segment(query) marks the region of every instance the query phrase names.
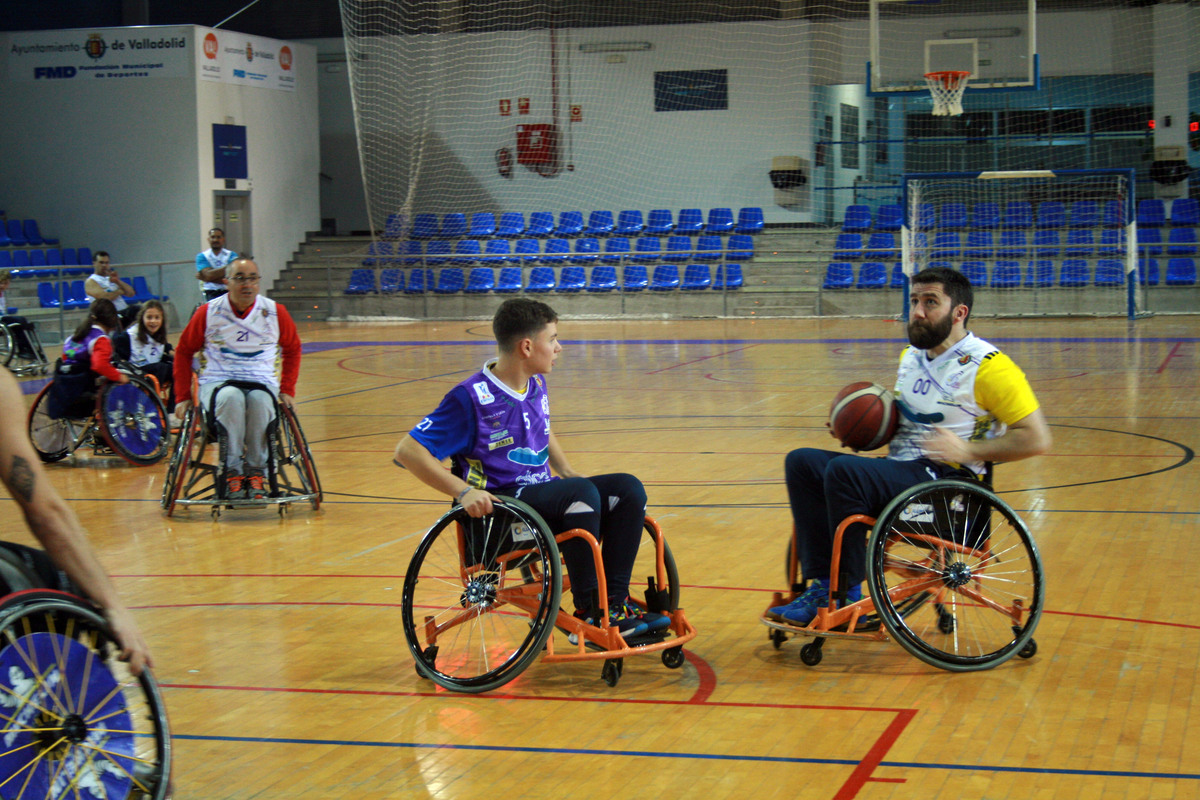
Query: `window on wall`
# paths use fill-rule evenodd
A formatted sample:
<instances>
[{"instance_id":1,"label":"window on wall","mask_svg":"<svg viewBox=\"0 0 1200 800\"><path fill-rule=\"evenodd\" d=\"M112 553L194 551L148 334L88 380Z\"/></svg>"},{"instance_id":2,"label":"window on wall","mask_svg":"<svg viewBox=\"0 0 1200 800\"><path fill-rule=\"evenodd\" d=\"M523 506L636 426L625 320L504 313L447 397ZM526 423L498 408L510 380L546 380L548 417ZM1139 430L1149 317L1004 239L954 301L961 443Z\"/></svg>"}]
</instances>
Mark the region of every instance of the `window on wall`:
<instances>
[{"instance_id":1,"label":"window on wall","mask_svg":"<svg viewBox=\"0 0 1200 800\"><path fill-rule=\"evenodd\" d=\"M834 123L832 115L825 115L823 125L818 142L816 146L814 161L815 167L824 167L828 165L828 149L833 138L834 132Z\"/></svg>"},{"instance_id":2,"label":"window on wall","mask_svg":"<svg viewBox=\"0 0 1200 800\"><path fill-rule=\"evenodd\" d=\"M859 169L859 108L848 104L840 104L841 150L841 167L849 169Z\"/></svg>"},{"instance_id":3,"label":"window on wall","mask_svg":"<svg viewBox=\"0 0 1200 800\"><path fill-rule=\"evenodd\" d=\"M888 143L890 128L889 99L885 97L876 97L874 105L874 137L877 141L870 145L874 153L873 161L877 164L887 163L889 158Z\"/></svg>"}]
</instances>

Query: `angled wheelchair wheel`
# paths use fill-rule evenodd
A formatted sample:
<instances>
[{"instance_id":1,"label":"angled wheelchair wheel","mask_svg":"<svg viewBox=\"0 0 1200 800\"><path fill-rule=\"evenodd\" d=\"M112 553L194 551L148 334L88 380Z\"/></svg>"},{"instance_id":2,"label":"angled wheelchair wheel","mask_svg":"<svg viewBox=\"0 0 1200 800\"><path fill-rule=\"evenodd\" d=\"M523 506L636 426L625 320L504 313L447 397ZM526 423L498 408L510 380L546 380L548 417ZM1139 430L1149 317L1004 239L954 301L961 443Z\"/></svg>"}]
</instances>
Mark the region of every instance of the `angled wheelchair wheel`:
<instances>
[{"instance_id":1,"label":"angled wheelchair wheel","mask_svg":"<svg viewBox=\"0 0 1200 800\"><path fill-rule=\"evenodd\" d=\"M559 608L562 584L558 549L544 521L532 508L514 499L504 498L488 516L474 520L458 505L436 522L416 548L407 572L403 590L402 615L405 637L420 674L447 689L478 694L502 686L520 674L542 651Z\"/></svg>"},{"instance_id":2,"label":"angled wheelchair wheel","mask_svg":"<svg viewBox=\"0 0 1200 800\"><path fill-rule=\"evenodd\" d=\"M281 434L282 451L281 460L295 469L298 475L299 486L293 488L297 494L313 495L311 502L313 510L318 510L323 497L320 480L305 436L293 408L280 403L279 407L282 415Z\"/></svg>"},{"instance_id":3,"label":"angled wheelchair wheel","mask_svg":"<svg viewBox=\"0 0 1200 800\"><path fill-rule=\"evenodd\" d=\"M201 458L205 443L205 435L202 429L202 415L195 404L190 404L186 413L174 446L164 481L161 504L167 515L171 516L180 497L186 494L185 487L191 479L192 467Z\"/></svg>"},{"instance_id":4,"label":"angled wheelchair wheel","mask_svg":"<svg viewBox=\"0 0 1200 800\"><path fill-rule=\"evenodd\" d=\"M118 658L119 650L102 615L77 598L58 592L34 590L11 595L0 603L0 714L5 724L0 750L0 796L11 798L101 797L120 800L160 800L169 796L172 752L167 718L160 691L148 669L135 678Z\"/></svg>"},{"instance_id":5,"label":"angled wheelchair wheel","mask_svg":"<svg viewBox=\"0 0 1200 800\"><path fill-rule=\"evenodd\" d=\"M1040 556L1027 526L1007 504L982 485L960 480L938 480L914 486L894 499L879 516L868 543L868 586L883 626L900 645L922 661L951 672L990 669L1019 654L1032 653L1033 636L1044 605L1044 580Z\"/></svg>"},{"instance_id":6,"label":"angled wheelchair wheel","mask_svg":"<svg viewBox=\"0 0 1200 800\"><path fill-rule=\"evenodd\" d=\"M15 357L15 346L13 334L6 325L0 324L0 366L8 367L13 361ZM0 313L4 313L1 309Z\"/></svg>"},{"instance_id":7,"label":"angled wheelchair wheel","mask_svg":"<svg viewBox=\"0 0 1200 800\"><path fill-rule=\"evenodd\" d=\"M28 419L28 430L31 442L43 462L48 463L59 461L73 452L82 442L86 435L88 426L87 422L65 418L55 419L49 416L49 395L52 386L49 382L38 394L31 407Z\"/></svg>"},{"instance_id":8,"label":"angled wheelchair wheel","mask_svg":"<svg viewBox=\"0 0 1200 800\"><path fill-rule=\"evenodd\" d=\"M167 424L167 413L159 396L147 382L136 376L130 376L128 384L107 383L101 390L97 398L97 408L100 431L104 439L116 454L130 463L139 466L155 464L168 454L169 446L169 430Z\"/></svg>"}]
</instances>

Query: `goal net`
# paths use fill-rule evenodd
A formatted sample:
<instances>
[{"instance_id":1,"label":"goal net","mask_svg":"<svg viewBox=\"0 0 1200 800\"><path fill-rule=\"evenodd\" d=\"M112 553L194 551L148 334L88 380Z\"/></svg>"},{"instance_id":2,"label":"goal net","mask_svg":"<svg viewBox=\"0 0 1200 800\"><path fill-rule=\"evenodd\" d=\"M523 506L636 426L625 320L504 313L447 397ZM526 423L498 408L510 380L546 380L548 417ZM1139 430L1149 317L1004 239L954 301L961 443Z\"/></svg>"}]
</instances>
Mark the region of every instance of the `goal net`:
<instances>
[{"instance_id":1,"label":"goal net","mask_svg":"<svg viewBox=\"0 0 1200 800\"><path fill-rule=\"evenodd\" d=\"M1003 316L1042 315L1136 315L1145 311L1145 292L1137 279L1137 239L1132 170L1070 170L910 174L903 177L904 224L901 230L902 263L906 277L932 266L950 267L968 275L975 290L975 314Z\"/></svg>"}]
</instances>

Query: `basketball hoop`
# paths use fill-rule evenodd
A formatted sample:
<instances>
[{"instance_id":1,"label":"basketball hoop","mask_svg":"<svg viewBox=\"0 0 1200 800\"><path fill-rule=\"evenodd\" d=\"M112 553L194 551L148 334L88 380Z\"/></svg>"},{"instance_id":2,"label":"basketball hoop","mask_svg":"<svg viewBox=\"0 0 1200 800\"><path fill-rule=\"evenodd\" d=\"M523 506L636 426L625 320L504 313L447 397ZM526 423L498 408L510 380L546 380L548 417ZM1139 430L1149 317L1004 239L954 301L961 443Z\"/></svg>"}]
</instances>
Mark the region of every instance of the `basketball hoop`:
<instances>
[{"instance_id":1,"label":"basketball hoop","mask_svg":"<svg viewBox=\"0 0 1200 800\"><path fill-rule=\"evenodd\" d=\"M963 111L961 100L968 83L971 73L967 71L940 71L927 73L924 76L933 100L932 115L937 116L954 116L961 115Z\"/></svg>"}]
</instances>

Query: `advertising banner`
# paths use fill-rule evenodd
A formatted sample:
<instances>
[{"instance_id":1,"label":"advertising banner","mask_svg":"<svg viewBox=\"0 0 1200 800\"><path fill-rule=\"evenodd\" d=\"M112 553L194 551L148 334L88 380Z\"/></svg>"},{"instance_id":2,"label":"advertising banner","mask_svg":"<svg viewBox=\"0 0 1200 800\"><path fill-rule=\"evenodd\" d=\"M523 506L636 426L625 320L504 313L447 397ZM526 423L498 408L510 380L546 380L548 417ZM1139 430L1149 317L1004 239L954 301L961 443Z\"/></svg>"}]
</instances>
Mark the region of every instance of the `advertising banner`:
<instances>
[{"instance_id":1,"label":"advertising banner","mask_svg":"<svg viewBox=\"0 0 1200 800\"><path fill-rule=\"evenodd\" d=\"M283 41L222 30L197 27L195 31L198 45L196 51L197 73L201 79L276 90L291 91L295 89L294 55L291 47Z\"/></svg>"},{"instance_id":2,"label":"advertising banner","mask_svg":"<svg viewBox=\"0 0 1200 800\"><path fill-rule=\"evenodd\" d=\"M190 75L190 26L163 26L107 29L12 32L8 38L7 66L10 79L17 81L137 81L164 78L184 78Z\"/></svg>"}]
</instances>

